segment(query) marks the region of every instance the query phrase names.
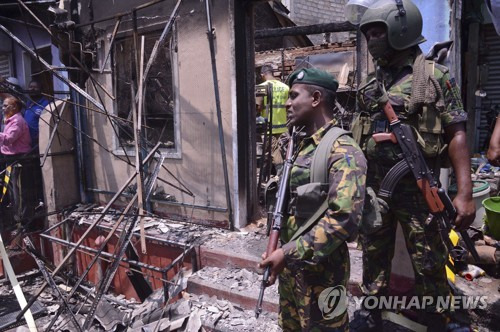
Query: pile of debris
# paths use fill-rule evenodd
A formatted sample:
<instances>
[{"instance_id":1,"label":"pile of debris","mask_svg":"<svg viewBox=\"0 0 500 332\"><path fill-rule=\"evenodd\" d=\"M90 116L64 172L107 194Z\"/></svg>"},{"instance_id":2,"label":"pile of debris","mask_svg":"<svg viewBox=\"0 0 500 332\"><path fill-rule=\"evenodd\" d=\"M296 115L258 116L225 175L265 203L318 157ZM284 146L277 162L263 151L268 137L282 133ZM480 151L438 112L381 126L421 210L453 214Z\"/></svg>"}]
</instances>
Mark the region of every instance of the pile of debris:
<instances>
[{"instance_id":1,"label":"pile of debris","mask_svg":"<svg viewBox=\"0 0 500 332\"><path fill-rule=\"evenodd\" d=\"M170 242L184 244L188 243L197 245L210 240L216 236L228 234L227 230L204 226L192 223L171 220L155 216L143 216L144 228L148 236L153 237L159 237ZM67 220L74 222L79 225L87 224L88 225L93 223L100 218L104 208L95 204L78 204L71 214L68 215ZM109 208L103 217L98 227L105 228L111 228L118 220L124 211L116 209ZM134 229L135 232L140 231L139 226ZM122 226L117 229L121 230Z\"/></svg>"},{"instance_id":2,"label":"pile of debris","mask_svg":"<svg viewBox=\"0 0 500 332\"><path fill-rule=\"evenodd\" d=\"M230 290L250 292L254 294L258 294L260 287L262 278L257 274L246 269L233 268L229 269L222 269L214 267L205 267L194 274L196 276L211 283L218 284L225 286L229 286ZM277 283L266 288L266 298L268 297L277 301L279 297Z\"/></svg>"},{"instance_id":3,"label":"pile of debris","mask_svg":"<svg viewBox=\"0 0 500 332\"><path fill-rule=\"evenodd\" d=\"M278 326L276 313L263 313L257 322L254 311L244 309L230 302L213 297L183 293L181 298L167 306L163 306L164 295L161 289L156 291L142 303L138 303L133 300L127 300L123 295L115 296L108 293L98 306L93 324L88 331L128 331L132 332L153 331L185 331L193 332L202 330L233 331L263 331L281 331ZM32 307L39 330L48 330L50 323L61 307L57 296L52 289L46 288L39 297L37 304ZM0 330L10 329L24 324L23 320L16 322L15 317L19 311L19 307L13 295L13 290L8 281L2 280L0 288L0 312L2 319ZM33 294L45 282L38 271L32 271L19 276L22 289L28 296ZM80 326L82 325L89 307L86 296L77 292L77 296L72 297L68 302ZM57 318L51 329L59 331L81 331L72 322L68 313L63 311ZM71 290L61 278L57 278L58 287L65 296ZM85 291L90 290L87 286L82 286ZM9 306L5 305L10 298Z\"/></svg>"}]
</instances>

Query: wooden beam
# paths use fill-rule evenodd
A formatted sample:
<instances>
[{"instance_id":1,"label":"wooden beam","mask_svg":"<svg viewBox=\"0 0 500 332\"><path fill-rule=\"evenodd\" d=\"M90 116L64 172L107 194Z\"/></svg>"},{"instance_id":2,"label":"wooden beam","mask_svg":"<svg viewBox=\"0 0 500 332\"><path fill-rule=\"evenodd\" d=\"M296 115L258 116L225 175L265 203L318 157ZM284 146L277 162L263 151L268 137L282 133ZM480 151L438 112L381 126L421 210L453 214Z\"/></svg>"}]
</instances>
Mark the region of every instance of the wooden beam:
<instances>
[{"instance_id":1,"label":"wooden beam","mask_svg":"<svg viewBox=\"0 0 500 332\"><path fill-rule=\"evenodd\" d=\"M318 24L303 26L297 26L280 28L268 29L264 29L255 31L255 39L275 37L318 34L322 33L357 31L357 26L349 22L345 21L346 22L338 22Z\"/></svg>"}]
</instances>

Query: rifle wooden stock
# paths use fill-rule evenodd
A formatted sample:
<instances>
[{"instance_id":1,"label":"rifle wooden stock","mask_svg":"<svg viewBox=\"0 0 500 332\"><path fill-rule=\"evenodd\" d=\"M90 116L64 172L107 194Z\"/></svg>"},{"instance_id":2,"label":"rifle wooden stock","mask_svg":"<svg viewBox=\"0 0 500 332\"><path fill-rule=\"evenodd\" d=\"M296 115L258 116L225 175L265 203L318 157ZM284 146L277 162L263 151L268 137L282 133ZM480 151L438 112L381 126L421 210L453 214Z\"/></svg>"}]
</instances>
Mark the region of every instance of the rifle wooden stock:
<instances>
[{"instance_id":1,"label":"rifle wooden stock","mask_svg":"<svg viewBox=\"0 0 500 332\"><path fill-rule=\"evenodd\" d=\"M391 124L395 122L399 121L399 120L390 102L388 102L383 106L384 112L387 118Z\"/></svg>"},{"instance_id":2,"label":"rifle wooden stock","mask_svg":"<svg viewBox=\"0 0 500 332\"><path fill-rule=\"evenodd\" d=\"M427 178L423 178L416 181L419 188L422 193L431 213L435 214L437 213L441 213L445 211L445 207L438 194L438 187L436 186L431 187L431 186Z\"/></svg>"},{"instance_id":3,"label":"rifle wooden stock","mask_svg":"<svg viewBox=\"0 0 500 332\"><path fill-rule=\"evenodd\" d=\"M277 230L273 229L270 234L268 243L266 251L267 257L268 257L277 249L278 245L279 238L280 232Z\"/></svg>"},{"instance_id":4,"label":"rifle wooden stock","mask_svg":"<svg viewBox=\"0 0 500 332\"><path fill-rule=\"evenodd\" d=\"M390 141L395 144L397 144L397 140L396 136L392 133L376 133L378 134L373 134L372 136L374 140L377 144L380 143Z\"/></svg>"}]
</instances>

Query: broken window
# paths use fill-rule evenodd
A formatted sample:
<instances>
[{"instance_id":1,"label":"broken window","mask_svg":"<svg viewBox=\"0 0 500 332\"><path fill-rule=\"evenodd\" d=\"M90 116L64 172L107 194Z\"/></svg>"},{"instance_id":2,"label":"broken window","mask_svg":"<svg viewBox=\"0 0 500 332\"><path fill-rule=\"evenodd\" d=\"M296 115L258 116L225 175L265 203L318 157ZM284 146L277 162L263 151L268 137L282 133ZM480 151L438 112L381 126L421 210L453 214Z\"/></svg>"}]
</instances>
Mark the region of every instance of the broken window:
<instances>
[{"instance_id":1,"label":"broken window","mask_svg":"<svg viewBox=\"0 0 500 332\"><path fill-rule=\"evenodd\" d=\"M162 148L170 152L177 151L178 143L176 139L176 122L175 88L174 79L174 66L176 66L176 53L175 39L170 36L159 50L156 58L149 72L144 88L145 89L143 115L143 136L147 141L149 147L156 145L159 141L163 143ZM132 147L134 143L132 104L131 90L130 86L132 82L136 82L136 74L133 36L116 41L114 52L114 73L116 100L115 109L118 116L129 121L122 121L118 131L120 142L127 147ZM145 34L145 67L156 41L160 38L161 31Z\"/></svg>"}]
</instances>

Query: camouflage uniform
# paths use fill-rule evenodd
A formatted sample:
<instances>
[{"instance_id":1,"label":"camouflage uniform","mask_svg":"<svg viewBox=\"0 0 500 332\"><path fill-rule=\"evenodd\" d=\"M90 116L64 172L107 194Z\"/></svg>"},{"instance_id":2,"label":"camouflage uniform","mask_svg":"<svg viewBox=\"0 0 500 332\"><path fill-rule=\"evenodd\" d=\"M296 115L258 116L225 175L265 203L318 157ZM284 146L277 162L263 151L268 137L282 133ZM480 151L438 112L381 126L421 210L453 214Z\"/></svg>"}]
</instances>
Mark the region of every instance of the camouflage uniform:
<instances>
[{"instance_id":1,"label":"camouflage uniform","mask_svg":"<svg viewBox=\"0 0 500 332\"><path fill-rule=\"evenodd\" d=\"M363 220L360 230L360 237L363 250L363 292L367 295L386 295L391 269L391 262L394 252L397 221L400 222L415 273L415 290L418 295L439 296L447 296L450 292L447 281L445 269L447 251L441 239L437 228L434 223L424 227L424 222L430 213L413 176L410 172L398 184L388 205L389 210L382 214L382 224L374 227ZM380 68L378 73L380 82L385 86L391 103L401 121L413 126L424 140L420 140L429 167L439 172L440 151L443 144L443 130L446 126L467 121L467 115L464 111L459 96L458 87L447 84L450 80L447 67L435 64L434 75L443 92L444 105L430 105L436 109L436 113L427 113L440 117L442 127L438 133L426 133L418 125L419 117L422 117L422 110L411 115L408 111L412 89L413 65L416 55L421 53L417 46L401 55L407 58L398 68ZM358 96L361 114L371 119L371 126L364 126L359 142L368 159L367 185L377 193L383 178L394 164L400 160L401 149L395 144L389 142L376 144L371 137L376 128L375 121L386 119L376 102L380 95L376 83L369 76L367 86L362 89Z\"/></svg>"},{"instance_id":2,"label":"camouflage uniform","mask_svg":"<svg viewBox=\"0 0 500 332\"><path fill-rule=\"evenodd\" d=\"M357 144L348 136L341 136L333 145L329 159L329 187L328 198L329 207L325 215L307 232L294 241L289 242L301 223L292 215L282 227L281 233L286 266L279 278L280 308L279 323L285 331L343 331L347 329L348 323L347 311L343 314L330 320L324 320L318 305L318 297L325 288L342 285L346 288L349 277L349 256L346 240L356 234L361 215L363 201L366 169L366 160ZM297 187L310 182L310 165L315 150L327 131L336 124L334 119L310 137L304 139L299 146L299 151L291 172L290 189L293 193Z\"/></svg>"}]
</instances>

